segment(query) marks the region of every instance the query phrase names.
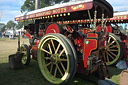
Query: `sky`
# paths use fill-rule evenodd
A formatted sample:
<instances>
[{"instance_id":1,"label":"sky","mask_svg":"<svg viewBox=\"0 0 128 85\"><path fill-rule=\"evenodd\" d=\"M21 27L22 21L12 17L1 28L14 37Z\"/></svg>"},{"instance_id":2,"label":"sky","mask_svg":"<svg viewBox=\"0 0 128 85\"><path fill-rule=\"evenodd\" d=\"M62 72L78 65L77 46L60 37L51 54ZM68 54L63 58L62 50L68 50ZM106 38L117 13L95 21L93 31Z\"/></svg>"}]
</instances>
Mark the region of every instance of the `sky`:
<instances>
[{"instance_id":1,"label":"sky","mask_svg":"<svg viewBox=\"0 0 128 85\"><path fill-rule=\"evenodd\" d=\"M21 15L20 9L22 5L23 5L25 0L0 0L0 16L1 16L0 23L5 23L6 24L9 20L13 20L14 21L15 16L19 15L20 13ZM128 11L128 7L127 3L128 5L128 0L105 0L108 1L113 7L115 12L116 11ZM1 12L2 13L2 17L1 14Z\"/></svg>"}]
</instances>

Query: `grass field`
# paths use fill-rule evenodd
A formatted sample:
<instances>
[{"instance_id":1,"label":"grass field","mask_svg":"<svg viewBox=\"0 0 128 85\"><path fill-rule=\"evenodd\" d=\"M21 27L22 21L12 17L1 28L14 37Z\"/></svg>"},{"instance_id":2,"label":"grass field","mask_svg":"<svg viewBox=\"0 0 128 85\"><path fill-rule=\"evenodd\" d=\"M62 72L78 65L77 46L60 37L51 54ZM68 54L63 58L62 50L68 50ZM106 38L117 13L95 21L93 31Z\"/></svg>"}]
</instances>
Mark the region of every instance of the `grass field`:
<instances>
[{"instance_id":1,"label":"grass field","mask_svg":"<svg viewBox=\"0 0 128 85\"><path fill-rule=\"evenodd\" d=\"M24 66L23 68L15 70L12 70L12 69L8 67L8 57L10 54L14 54L16 53L18 44L17 43L18 40L17 39L13 40L11 40L7 38L0 38L0 85L50 85L43 77L40 72L39 68L38 67L37 61L33 60L32 59L29 66ZM68 84L65 85L97 85L86 80L82 77L83 78L78 77L74 77ZM116 69L116 67L109 67L110 73L111 77L112 76L111 80L116 83L119 84L119 75L121 71L121 70ZM85 78L90 80L97 81L97 78L94 77L94 75L89 75L91 76L84 76ZM28 39L21 39L21 44L23 43L27 43L28 45Z\"/></svg>"}]
</instances>

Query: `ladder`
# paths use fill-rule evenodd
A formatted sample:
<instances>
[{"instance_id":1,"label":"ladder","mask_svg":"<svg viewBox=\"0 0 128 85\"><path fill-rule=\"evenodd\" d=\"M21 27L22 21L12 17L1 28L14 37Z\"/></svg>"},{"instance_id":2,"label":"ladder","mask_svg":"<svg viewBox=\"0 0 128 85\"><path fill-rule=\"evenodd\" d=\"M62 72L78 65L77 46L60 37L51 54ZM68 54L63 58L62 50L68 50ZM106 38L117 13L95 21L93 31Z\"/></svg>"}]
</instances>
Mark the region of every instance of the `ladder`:
<instances>
[{"instance_id":1,"label":"ladder","mask_svg":"<svg viewBox=\"0 0 128 85\"><path fill-rule=\"evenodd\" d=\"M110 76L108 68L106 64L106 62L103 57L102 52L99 52L99 57L101 61L99 67L99 78L102 79L110 78Z\"/></svg>"}]
</instances>

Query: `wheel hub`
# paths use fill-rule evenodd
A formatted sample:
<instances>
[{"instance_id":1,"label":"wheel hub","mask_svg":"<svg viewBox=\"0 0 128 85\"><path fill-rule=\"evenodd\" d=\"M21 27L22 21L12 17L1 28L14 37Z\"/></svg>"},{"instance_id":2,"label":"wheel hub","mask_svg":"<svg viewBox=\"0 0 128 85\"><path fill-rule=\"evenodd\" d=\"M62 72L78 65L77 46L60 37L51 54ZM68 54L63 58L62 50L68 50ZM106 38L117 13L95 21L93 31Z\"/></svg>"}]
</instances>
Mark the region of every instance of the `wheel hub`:
<instances>
[{"instance_id":1,"label":"wheel hub","mask_svg":"<svg viewBox=\"0 0 128 85\"><path fill-rule=\"evenodd\" d=\"M106 46L105 48L105 52L110 51L109 47Z\"/></svg>"},{"instance_id":2,"label":"wheel hub","mask_svg":"<svg viewBox=\"0 0 128 85\"><path fill-rule=\"evenodd\" d=\"M51 57L51 63L53 64L57 64L58 63L60 58L59 57L57 54L52 54Z\"/></svg>"}]
</instances>

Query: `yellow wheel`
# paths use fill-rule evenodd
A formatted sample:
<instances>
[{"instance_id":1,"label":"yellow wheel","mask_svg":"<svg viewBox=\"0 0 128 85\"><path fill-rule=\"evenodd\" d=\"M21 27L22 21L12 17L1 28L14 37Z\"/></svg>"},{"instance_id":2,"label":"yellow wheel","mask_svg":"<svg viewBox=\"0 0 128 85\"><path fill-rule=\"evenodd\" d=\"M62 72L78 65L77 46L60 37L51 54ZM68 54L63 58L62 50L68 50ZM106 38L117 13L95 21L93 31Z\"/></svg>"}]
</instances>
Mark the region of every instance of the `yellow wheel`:
<instances>
[{"instance_id":1,"label":"yellow wheel","mask_svg":"<svg viewBox=\"0 0 128 85\"><path fill-rule=\"evenodd\" d=\"M74 63L77 63L74 57L74 53L71 47L71 44L70 46L66 39L62 38L63 35L57 34L50 33L46 35L41 39L41 40L38 47L38 63L42 74L46 80L52 84L57 84L55 85L63 84L69 81L74 75L75 74L77 65Z\"/></svg>"},{"instance_id":2,"label":"yellow wheel","mask_svg":"<svg viewBox=\"0 0 128 85\"><path fill-rule=\"evenodd\" d=\"M121 43L121 40L115 35L111 33L109 33L109 36L107 40L105 48L105 52L102 54L104 54L104 58L106 62L107 65L111 65L115 64L122 58L123 54Z\"/></svg>"},{"instance_id":3,"label":"yellow wheel","mask_svg":"<svg viewBox=\"0 0 128 85\"><path fill-rule=\"evenodd\" d=\"M23 65L29 65L30 61L30 52L29 48L26 44L22 44L20 48L20 53L24 53L22 57L21 61Z\"/></svg>"}]
</instances>

